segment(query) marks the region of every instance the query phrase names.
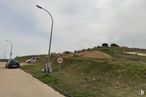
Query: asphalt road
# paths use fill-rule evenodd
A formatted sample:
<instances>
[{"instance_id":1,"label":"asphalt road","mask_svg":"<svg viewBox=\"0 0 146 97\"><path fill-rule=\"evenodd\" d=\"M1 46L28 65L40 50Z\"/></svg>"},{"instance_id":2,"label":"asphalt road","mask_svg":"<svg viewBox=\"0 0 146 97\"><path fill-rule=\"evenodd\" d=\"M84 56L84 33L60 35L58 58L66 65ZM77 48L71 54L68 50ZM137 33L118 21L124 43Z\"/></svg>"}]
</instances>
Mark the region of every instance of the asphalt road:
<instances>
[{"instance_id":1,"label":"asphalt road","mask_svg":"<svg viewBox=\"0 0 146 97\"><path fill-rule=\"evenodd\" d=\"M50 87L45 84L34 78L30 75L19 69L5 69L4 66L5 63L0 63L0 97L65 97L63 96Z\"/></svg>"}]
</instances>

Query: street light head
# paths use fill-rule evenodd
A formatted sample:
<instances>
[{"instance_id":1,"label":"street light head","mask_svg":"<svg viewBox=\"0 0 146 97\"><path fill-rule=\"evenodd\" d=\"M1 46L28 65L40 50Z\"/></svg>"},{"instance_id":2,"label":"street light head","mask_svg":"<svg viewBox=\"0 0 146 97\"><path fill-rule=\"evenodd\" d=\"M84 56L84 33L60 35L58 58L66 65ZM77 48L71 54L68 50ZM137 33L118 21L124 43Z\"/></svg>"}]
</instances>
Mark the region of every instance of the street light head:
<instances>
[{"instance_id":1,"label":"street light head","mask_svg":"<svg viewBox=\"0 0 146 97\"><path fill-rule=\"evenodd\" d=\"M43 9L41 6L37 5L35 6L41 9Z\"/></svg>"}]
</instances>

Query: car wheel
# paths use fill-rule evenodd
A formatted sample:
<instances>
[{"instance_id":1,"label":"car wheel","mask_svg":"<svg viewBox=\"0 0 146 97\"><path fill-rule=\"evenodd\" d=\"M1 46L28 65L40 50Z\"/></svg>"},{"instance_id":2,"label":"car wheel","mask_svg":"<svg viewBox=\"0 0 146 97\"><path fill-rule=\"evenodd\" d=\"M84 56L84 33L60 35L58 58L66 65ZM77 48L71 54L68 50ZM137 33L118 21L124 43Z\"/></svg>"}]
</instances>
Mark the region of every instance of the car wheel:
<instances>
[{"instance_id":1,"label":"car wheel","mask_svg":"<svg viewBox=\"0 0 146 97\"><path fill-rule=\"evenodd\" d=\"M28 61L28 64L31 64L31 61Z\"/></svg>"},{"instance_id":2,"label":"car wheel","mask_svg":"<svg viewBox=\"0 0 146 97\"><path fill-rule=\"evenodd\" d=\"M18 65L17 68L20 68L20 65Z\"/></svg>"}]
</instances>

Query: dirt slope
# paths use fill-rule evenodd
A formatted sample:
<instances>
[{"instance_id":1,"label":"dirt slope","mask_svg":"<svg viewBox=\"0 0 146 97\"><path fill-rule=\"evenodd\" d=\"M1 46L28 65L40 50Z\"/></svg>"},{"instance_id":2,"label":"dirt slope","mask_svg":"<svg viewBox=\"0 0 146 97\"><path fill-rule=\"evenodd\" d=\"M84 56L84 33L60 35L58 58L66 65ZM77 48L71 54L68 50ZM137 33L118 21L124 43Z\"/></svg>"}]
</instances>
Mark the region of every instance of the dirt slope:
<instances>
[{"instance_id":1,"label":"dirt slope","mask_svg":"<svg viewBox=\"0 0 146 97\"><path fill-rule=\"evenodd\" d=\"M77 54L79 55L77 56L88 58L92 58L105 59L111 59L113 58L109 55L103 52L97 51L85 51Z\"/></svg>"}]
</instances>

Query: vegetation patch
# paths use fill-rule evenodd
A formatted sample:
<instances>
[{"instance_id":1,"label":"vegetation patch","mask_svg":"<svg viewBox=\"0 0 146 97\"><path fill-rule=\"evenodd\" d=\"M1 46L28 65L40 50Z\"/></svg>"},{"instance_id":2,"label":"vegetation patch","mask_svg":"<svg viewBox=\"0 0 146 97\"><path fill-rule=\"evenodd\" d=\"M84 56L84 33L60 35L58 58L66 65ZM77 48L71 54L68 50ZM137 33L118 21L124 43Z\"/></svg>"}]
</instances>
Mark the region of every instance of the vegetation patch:
<instances>
[{"instance_id":1,"label":"vegetation patch","mask_svg":"<svg viewBox=\"0 0 146 97\"><path fill-rule=\"evenodd\" d=\"M141 97L139 96L144 97L146 96L145 94L141 96L139 93L140 89L146 91L146 57L145 57L134 55L125 54L124 52L130 50L130 49L120 48L108 48L102 47L104 48L94 48L87 51L100 51L112 56L112 60L102 60L98 58L86 58L78 56L79 57L75 56L66 57L66 54L59 55L57 54L53 54L51 58L51 62L53 67L53 72L48 75L44 75L46 74L40 70L45 67L44 65L47 61L47 57L45 56L40 56L40 59L34 64L22 66L23 67L20 68L29 73L43 82L55 88L57 88L57 90L63 91L65 94L72 95L72 97ZM58 57L62 57L64 58L64 62L61 66L61 70L62 71L58 72L58 65L56 61ZM131 51L133 51L133 49L132 48Z\"/></svg>"}]
</instances>

